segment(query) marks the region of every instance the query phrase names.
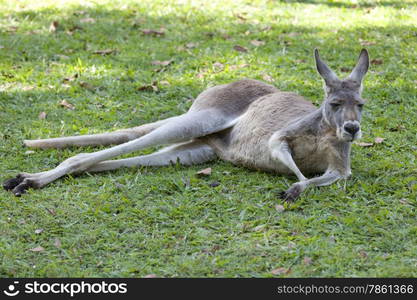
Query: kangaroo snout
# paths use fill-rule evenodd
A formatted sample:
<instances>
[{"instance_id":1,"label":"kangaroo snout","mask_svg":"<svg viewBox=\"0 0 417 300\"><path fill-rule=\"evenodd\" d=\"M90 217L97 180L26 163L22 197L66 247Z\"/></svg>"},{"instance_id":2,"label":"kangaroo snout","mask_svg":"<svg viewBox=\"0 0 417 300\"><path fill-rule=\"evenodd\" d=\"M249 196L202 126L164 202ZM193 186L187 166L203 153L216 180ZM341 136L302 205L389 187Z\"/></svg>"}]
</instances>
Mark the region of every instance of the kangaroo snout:
<instances>
[{"instance_id":1,"label":"kangaroo snout","mask_svg":"<svg viewBox=\"0 0 417 300\"><path fill-rule=\"evenodd\" d=\"M361 136L361 132L360 123L357 121L345 121L342 127L343 128L342 133L342 138L347 141L352 141L360 138Z\"/></svg>"},{"instance_id":2,"label":"kangaroo snout","mask_svg":"<svg viewBox=\"0 0 417 300\"><path fill-rule=\"evenodd\" d=\"M343 127L345 131L351 134L352 136L356 134L360 129L359 123L358 125L357 122L353 123L354 122L346 122Z\"/></svg>"}]
</instances>

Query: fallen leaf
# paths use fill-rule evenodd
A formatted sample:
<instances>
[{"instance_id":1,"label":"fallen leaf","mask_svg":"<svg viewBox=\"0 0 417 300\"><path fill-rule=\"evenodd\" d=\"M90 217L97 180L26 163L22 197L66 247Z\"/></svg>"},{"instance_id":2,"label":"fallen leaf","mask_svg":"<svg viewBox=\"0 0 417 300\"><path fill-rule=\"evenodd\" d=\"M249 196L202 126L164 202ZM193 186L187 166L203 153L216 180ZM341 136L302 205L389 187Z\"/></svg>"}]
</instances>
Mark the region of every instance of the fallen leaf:
<instances>
[{"instance_id":1,"label":"fallen leaf","mask_svg":"<svg viewBox=\"0 0 417 300\"><path fill-rule=\"evenodd\" d=\"M410 203L407 199L403 198L402 198L398 201L402 204L410 204Z\"/></svg>"},{"instance_id":2,"label":"fallen leaf","mask_svg":"<svg viewBox=\"0 0 417 300\"><path fill-rule=\"evenodd\" d=\"M245 53L249 51L244 47L239 45L236 45L232 48L235 50L239 52L242 52Z\"/></svg>"},{"instance_id":3,"label":"fallen leaf","mask_svg":"<svg viewBox=\"0 0 417 300\"><path fill-rule=\"evenodd\" d=\"M43 247L39 246L36 247L28 250L35 252L41 252L45 250Z\"/></svg>"},{"instance_id":4,"label":"fallen leaf","mask_svg":"<svg viewBox=\"0 0 417 300\"><path fill-rule=\"evenodd\" d=\"M266 224L263 224L259 225L253 228L253 231L258 232L263 230L266 226Z\"/></svg>"},{"instance_id":5,"label":"fallen leaf","mask_svg":"<svg viewBox=\"0 0 417 300\"><path fill-rule=\"evenodd\" d=\"M83 30L83 28L79 26L76 25L72 27L65 32L69 35L73 35L75 31L79 30Z\"/></svg>"},{"instance_id":6,"label":"fallen leaf","mask_svg":"<svg viewBox=\"0 0 417 300\"><path fill-rule=\"evenodd\" d=\"M368 256L368 255L364 250L360 250L359 252L359 256L363 258L367 258Z\"/></svg>"},{"instance_id":7,"label":"fallen leaf","mask_svg":"<svg viewBox=\"0 0 417 300\"><path fill-rule=\"evenodd\" d=\"M252 40L251 43L252 45L256 46L256 47L265 45L265 42L260 40Z\"/></svg>"},{"instance_id":8,"label":"fallen leaf","mask_svg":"<svg viewBox=\"0 0 417 300\"><path fill-rule=\"evenodd\" d=\"M71 82L75 80L79 76L77 72L76 74L75 74L72 76L63 78L63 80L62 80L64 83L69 82Z\"/></svg>"},{"instance_id":9,"label":"fallen leaf","mask_svg":"<svg viewBox=\"0 0 417 300\"><path fill-rule=\"evenodd\" d=\"M81 19L80 18L80 23L94 23L97 21L93 18L89 17Z\"/></svg>"},{"instance_id":10,"label":"fallen leaf","mask_svg":"<svg viewBox=\"0 0 417 300\"><path fill-rule=\"evenodd\" d=\"M47 114L45 113L47 112L40 112L38 116L39 119L42 120L46 119Z\"/></svg>"},{"instance_id":11,"label":"fallen leaf","mask_svg":"<svg viewBox=\"0 0 417 300\"><path fill-rule=\"evenodd\" d=\"M59 103L59 105L71 110L74 110L75 109L74 105L73 105L66 100L65 99L63 100Z\"/></svg>"},{"instance_id":12,"label":"fallen leaf","mask_svg":"<svg viewBox=\"0 0 417 300\"><path fill-rule=\"evenodd\" d=\"M191 49L197 47L197 44L192 42L189 42L191 43L187 43L186 46L185 44L186 48Z\"/></svg>"},{"instance_id":13,"label":"fallen leaf","mask_svg":"<svg viewBox=\"0 0 417 300\"><path fill-rule=\"evenodd\" d=\"M262 79L268 82L274 82L274 80L270 75L266 74L265 73L262 77Z\"/></svg>"},{"instance_id":14,"label":"fallen leaf","mask_svg":"<svg viewBox=\"0 0 417 300\"><path fill-rule=\"evenodd\" d=\"M6 30L6 32L10 33L14 33L18 30L18 26L9 26Z\"/></svg>"},{"instance_id":15,"label":"fallen leaf","mask_svg":"<svg viewBox=\"0 0 417 300\"><path fill-rule=\"evenodd\" d=\"M21 89L24 91L29 91L35 89L35 87L33 86L25 86Z\"/></svg>"},{"instance_id":16,"label":"fallen leaf","mask_svg":"<svg viewBox=\"0 0 417 300\"><path fill-rule=\"evenodd\" d=\"M159 29L161 30L146 29L142 29L141 32L145 35L157 36L161 36L165 35L165 29L163 28Z\"/></svg>"},{"instance_id":17,"label":"fallen leaf","mask_svg":"<svg viewBox=\"0 0 417 300\"><path fill-rule=\"evenodd\" d=\"M376 42L370 41L359 39L361 45L364 46L371 46L376 44Z\"/></svg>"},{"instance_id":18,"label":"fallen leaf","mask_svg":"<svg viewBox=\"0 0 417 300\"><path fill-rule=\"evenodd\" d=\"M52 32L56 32L59 26L59 22L58 21L54 21L50 24L49 31L49 32L54 33Z\"/></svg>"},{"instance_id":19,"label":"fallen leaf","mask_svg":"<svg viewBox=\"0 0 417 300\"><path fill-rule=\"evenodd\" d=\"M56 213L54 209L46 208L46 209L51 215L56 216Z\"/></svg>"},{"instance_id":20,"label":"fallen leaf","mask_svg":"<svg viewBox=\"0 0 417 300\"><path fill-rule=\"evenodd\" d=\"M284 211L285 209L286 208L282 205L277 204L276 206L275 204L275 207L276 211L280 213Z\"/></svg>"},{"instance_id":21,"label":"fallen leaf","mask_svg":"<svg viewBox=\"0 0 417 300\"><path fill-rule=\"evenodd\" d=\"M231 65L229 66L229 70L235 70L240 68L244 68L249 66L249 64L241 64L239 65Z\"/></svg>"},{"instance_id":22,"label":"fallen leaf","mask_svg":"<svg viewBox=\"0 0 417 300\"><path fill-rule=\"evenodd\" d=\"M274 275L278 275L287 274L290 272L290 269L282 267L275 269L270 272Z\"/></svg>"},{"instance_id":23,"label":"fallen leaf","mask_svg":"<svg viewBox=\"0 0 417 300\"><path fill-rule=\"evenodd\" d=\"M312 260L311 258L306 256L306 257L303 258L303 264L309 266L307 265L311 265L313 261Z\"/></svg>"},{"instance_id":24,"label":"fallen leaf","mask_svg":"<svg viewBox=\"0 0 417 300\"><path fill-rule=\"evenodd\" d=\"M113 49L105 49L103 50L98 50L91 52L94 54L104 55L108 55L113 53L117 50Z\"/></svg>"},{"instance_id":25,"label":"fallen leaf","mask_svg":"<svg viewBox=\"0 0 417 300\"><path fill-rule=\"evenodd\" d=\"M372 59L371 62L371 64L376 65L380 65L384 62L383 61L382 59Z\"/></svg>"},{"instance_id":26,"label":"fallen leaf","mask_svg":"<svg viewBox=\"0 0 417 300\"><path fill-rule=\"evenodd\" d=\"M54 245L55 247L60 248L62 247L62 244L59 238L55 238Z\"/></svg>"},{"instance_id":27,"label":"fallen leaf","mask_svg":"<svg viewBox=\"0 0 417 300\"><path fill-rule=\"evenodd\" d=\"M136 89L139 91L144 91L157 92L159 90L157 86L157 82L155 80L153 83L146 85L141 86L138 88Z\"/></svg>"},{"instance_id":28,"label":"fallen leaf","mask_svg":"<svg viewBox=\"0 0 417 300\"><path fill-rule=\"evenodd\" d=\"M376 137L374 140L375 144L380 144L386 139L381 137L380 137Z\"/></svg>"},{"instance_id":29,"label":"fallen leaf","mask_svg":"<svg viewBox=\"0 0 417 300\"><path fill-rule=\"evenodd\" d=\"M32 150L28 150L27 151L26 150L24 154L26 155L29 155L34 153L36 152Z\"/></svg>"},{"instance_id":30,"label":"fallen leaf","mask_svg":"<svg viewBox=\"0 0 417 300\"><path fill-rule=\"evenodd\" d=\"M151 64L154 65L166 66L170 65L173 61L173 60L162 61L156 60L154 61L152 61Z\"/></svg>"},{"instance_id":31,"label":"fallen leaf","mask_svg":"<svg viewBox=\"0 0 417 300\"><path fill-rule=\"evenodd\" d=\"M370 147L374 145L373 143L359 142L355 144L361 147Z\"/></svg>"},{"instance_id":32,"label":"fallen leaf","mask_svg":"<svg viewBox=\"0 0 417 300\"><path fill-rule=\"evenodd\" d=\"M231 36L228 34L223 34L222 37L223 39L227 40L231 39Z\"/></svg>"},{"instance_id":33,"label":"fallen leaf","mask_svg":"<svg viewBox=\"0 0 417 300\"><path fill-rule=\"evenodd\" d=\"M346 67L344 67L340 68L341 73L342 72L347 72L345 73L350 72L351 72L351 69Z\"/></svg>"},{"instance_id":34,"label":"fallen leaf","mask_svg":"<svg viewBox=\"0 0 417 300\"><path fill-rule=\"evenodd\" d=\"M272 27L271 25L267 25L260 30L262 31L269 31L273 28Z\"/></svg>"},{"instance_id":35,"label":"fallen leaf","mask_svg":"<svg viewBox=\"0 0 417 300\"><path fill-rule=\"evenodd\" d=\"M83 81L79 82L79 84L81 87L91 91L94 91L96 88L94 86L87 82Z\"/></svg>"},{"instance_id":36,"label":"fallen leaf","mask_svg":"<svg viewBox=\"0 0 417 300\"><path fill-rule=\"evenodd\" d=\"M145 276L143 277L145 278L157 278L157 275L155 274L149 274Z\"/></svg>"},{"instance_id":37,"label":"fallen leaf","mask_svg":"<svg viewBox=\"0 0 417 300\"><path fill-rule=\"evenodd\" d=\"M235 14L235 18L236 17L239 19L244 21L248 19L240 14Z\"/></svg>"},{"instance_id":38,"label":"fallen leaf","mask_svg":"<svg viewBox=\"0 0 417 300\"><path fill-rule=\"evenodd\" d=\"M215 62L213 65L213 69L214 68L216 72L219 72L223 70L224 69L224 65L223 64L219 62Z\"/></svg>"},{"instance_id":39,"label":"fallen leaf","mask_svg":"<svg viewBox=\"0 0 417 300\"><path fill-rule=\"evenodd\" d=\"M212 171L212 168L208 167L210 168L206 168L201 170L196 173L196 175L202 175L207 176L211 175Z\"/></svg>"},{"instance_id":40,"label":"fallen leaf","mask_svg":"<svg viewBox=\"0 0 417 300\"><path fill-rule=\"evenodd\" d=\"M43 232L44 231L41 227L40 229L37 229L35 230L35 234L39 234Z\"/></svg>"}]
</instances>

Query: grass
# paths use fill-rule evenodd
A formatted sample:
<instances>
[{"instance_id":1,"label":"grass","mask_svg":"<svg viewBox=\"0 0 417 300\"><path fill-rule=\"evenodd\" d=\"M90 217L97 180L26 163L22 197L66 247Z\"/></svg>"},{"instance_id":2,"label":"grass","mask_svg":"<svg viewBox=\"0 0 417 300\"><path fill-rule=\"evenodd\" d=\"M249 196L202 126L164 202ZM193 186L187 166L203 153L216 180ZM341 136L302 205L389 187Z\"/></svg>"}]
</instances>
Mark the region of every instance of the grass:
<instances>
[{"instance_id":1,"label":"grass","mask_svg":"<svg viewBox=\"0 0 417 300\"><path fill-rule=\"evenodd\" d=\"M185 112L199 92L210 86L230 82L240 78L271 79L273 84L283 90L296 91L318 105L323 97L322 85L313 65L312 49L318 47L323 58L341 75L348 75L363 44L369 49L373 64L365 80L364 96L368 101L363 122L364 142L373 142L377 136L385 140L370 147L353 146L352 161L353 178L326 187L308 190L297 203L280 212L274 208L280 202L276 192L286 188L295 178L253 171L218 161L188 168L179 166L159 168L126 169L107 173L63 178L41 190L33 190L20 198L0 190L0 276L5 277L121 277L140 277L149 274L166 277L298 277L417 276L417 232L416 213L417 179L416 154L417 104L416 89L417 7L415 1L350 1L346 0L276 1L259 0L209 1L26 1L0 1L0 181L22 171L35 172L52 168L65 158L90 149L49 150L29 152L21 146L23 139L94 133L134 126ZM209 166L213 168L212 176L198 179L194 173ZM142 34L143 29L160 30L161 26L166 33L160 36ZM76 107L73 111L57 104L64 99ZM93 54L94 50L116 50L108 55ZM173 62L167 66L151 65L154 60ZM248 48L246 53L233 50L235 44ZM288 270L275 275L270 271L281 267ZM156 83L157 90L140 88ZM266 44L257 46L250 43L260 39ZM47 113L46 119L38 118L40 112ZM30 251L40 245L44 251ZM213 181L218 181L220 186L210 187Z\"/></svg>"}]
</instances>

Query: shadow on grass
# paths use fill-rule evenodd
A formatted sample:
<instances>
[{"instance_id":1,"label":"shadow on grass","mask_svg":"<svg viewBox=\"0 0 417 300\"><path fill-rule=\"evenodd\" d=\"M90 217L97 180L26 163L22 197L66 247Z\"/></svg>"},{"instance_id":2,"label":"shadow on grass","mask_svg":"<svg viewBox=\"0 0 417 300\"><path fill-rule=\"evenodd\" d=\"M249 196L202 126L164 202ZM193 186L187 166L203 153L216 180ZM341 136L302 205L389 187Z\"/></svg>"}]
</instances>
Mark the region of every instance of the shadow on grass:
<instances>
[{"instance_id":1,"label":"shadow on grass","mask_svg":"<svg viewBox=\"0 0 417 300\"><path fill-rule=\"evenodd\" d=\"M403 1L362 1L354 3L355 2L347 2L339 0L285 0L282 2L289 3L314 4L321 5L325 5L331 7L346 8L355 9L360 8L364 8L387 7L400 8L409 7L413 7L417 5L411 2Z\"/></svg>"}]
</instances>

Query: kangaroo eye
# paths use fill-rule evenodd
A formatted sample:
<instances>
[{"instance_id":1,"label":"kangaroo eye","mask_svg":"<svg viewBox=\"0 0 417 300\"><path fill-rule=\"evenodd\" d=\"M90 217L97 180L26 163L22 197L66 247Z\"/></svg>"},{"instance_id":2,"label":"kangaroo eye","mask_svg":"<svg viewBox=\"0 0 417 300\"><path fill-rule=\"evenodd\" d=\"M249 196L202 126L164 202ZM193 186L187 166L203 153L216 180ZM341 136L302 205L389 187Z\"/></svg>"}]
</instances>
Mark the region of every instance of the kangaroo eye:
<instances>
[{"instance_id":1,"label":"kangaroo eye","mask_svg":"<svg viewBox=\"0 0 417 300\"><path fill-rule=\"evenodd\" d=\"M342 104L338 103L330 103L331 107L333 108L337 108Z\"/></svg>"}]
</instances>

